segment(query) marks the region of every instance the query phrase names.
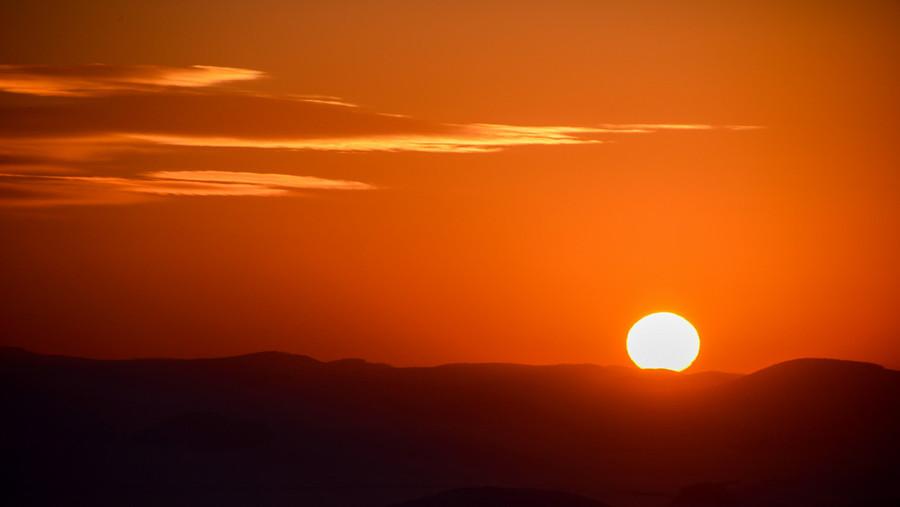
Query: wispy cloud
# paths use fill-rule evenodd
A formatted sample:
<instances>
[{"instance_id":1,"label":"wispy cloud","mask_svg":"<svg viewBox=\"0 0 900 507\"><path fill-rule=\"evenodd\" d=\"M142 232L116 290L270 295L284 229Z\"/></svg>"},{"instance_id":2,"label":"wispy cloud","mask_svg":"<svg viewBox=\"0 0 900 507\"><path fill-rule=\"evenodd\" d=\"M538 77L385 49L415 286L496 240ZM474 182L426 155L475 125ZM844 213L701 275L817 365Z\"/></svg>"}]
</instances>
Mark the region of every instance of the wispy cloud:
<instances>
[{"instance_id":1,"label":"wispy cloud","mask_svg":"<svg viewBox=\"0 0 900 507\"><path fill-rule=\"evenodd\" d=\"M50 175L0 173L0 205L40 207L73 205L124 204L146 200L146 196L286 196L301 190L374 190L374 186L362 182L281 174L220 171L156 171L132 177Z\"/></svg>"},{"instance_id":2,"label":"wispy cloud","mask_svg":"<svg viewBox=\"0 0 900 507\"><path fill-rule=\"evenodd\" d=\"M88 177L72 179L64 176L54 176L11 174L0 174L0 205L7 207L26 208L36 208L64 206L112 204L131 204L147 200L149 196L135 192L123 191L122 186L109 178L97 177Z\"/></svg>"},{"instance_id":3,"label":"wispy cloud","mask_svg":"<svg viewBox=\"0 0 900 507\"><path fill-rule=\"evenodd\" d=\"M533 127L531 132L516 132L468 126L462 126L458 131L441 134L398 134L346 137L267 139L252 138L145 134L125 134L126 139L170 146L232 148L247 148L349 152L381 151L390 152L473 153L492 152L515 146L598 144L604 142L597 139L586 139L573 134L562 134L550 132L542 132L540 127Z\"/></svg>"},{"instance_id":4,"label":"wispy cloud","mask_svg":"<svg viewBox=\"0 0 900 507\"><path fill-rule=\"evenodd\" d=\"M145 65L119 65L92 64L64 66L44 65L0 65L0 91L12 93L46 96L93 96L123 91L152 91L156 89L169 87L182 88L202 88L237 81L255 80L265 75L262 71L247 69L199 65L180 67Z\"/></svg>"},{"instance_id":5,"label":"wispy cloud","mask_svg":"<svg viewBox=\"0 0 900 507\"><path fill-rule=\"evenodd\" d=\"M287 98L292 98L303 102L316 103L328 105L355 108L359 107L359 105L349 102L340 97L326 95L304 94L292 94L287 96Z\"/></svg>"},{"instance_id":6,"label":"wispy cloud","mask_svg":"<svg viewBox=\"0 0 900 507\"><path fill-rule=\"evenodd\" d=\"M171 180L191 182L214 183L250 185L275 189L333 190L374 190L375 186L363 182L273 173L265 173L218 171L206 170L208 171L157 171L148 173L147 177L159 180Z\"/></svg>"},{"instance_id":7,"label":"wispy cloud","mask_svg":"<svg viewBox=\"0 0 900 507\"><path fill-rule=\"evenodd\" d=\"M355 152L368 151L458 153L476 153L493 152L516 146L543 146L601 144L607 141L599 137L605 134L646 134L665 131L734 130L749 130L759 127L745 126L722 126L695 124L630 124L618 125L606 124L596 127L556 126L532 126L493 124L444 124L440 130L431 133L413 134L380 134L349 136L268 138L228 136L181 135L147 133L131 133L122 135L122 139L171 146L219 148L245 148Z\"/></svg>"},{"instance_id":8,"label":"wispy cloud","mask_svg":"<svg viewBox=\"0 0 900 507\"><path fill-rule=\"evenodd\" d=\"M600 128L609 129L610 132L624 132L647 133L671 130L674 131L691 131L714 130L752 130L761 128L760 126L750 125L722 125L700 124L677 124L655 123L634 123L632 124L601 124Z\"/></svg>"},{"instance_id":9,"label":"wispy cloud","mask_svg":"<svg viewBox=\"0 0 900 507\"><path fill-rule=\"evenodd\" d=\"M325 152L418 152L457 154L493 152L519 147L596 145L627 135L649 135L665 131L751 130L755 126L682 123L598 123L591 125L516 125L496 123L450 123L421 120L404 115L370 110L336 96L321 95L276 95L228 89L217 85L260 79L265 73L255 70L214 66L96 65L64 66L39 65L1 65L0 70L0 91L37 96L28 99L7 97L0 109L0 204L43 205L131 202L152 196L272 196L295 195L302 191L371 190L377 187L365 182L290 174L215 170L172 171L157 167L144 167L141 175L115 169L116 161L135 152L207 149L307 150Z\"/></svg>"},{"instance_id":10,"label":"wispy cloud","mask_svg":"<svg viewBox=\"0 0 900 507\"><path fill-rule=\"evenodd\" d=\"M110 144L141 144L189 147L250 148L351 152L370 151L465 153L489 152L520 146L553 146L599 144L618 135L647 134L668 130L694 131L747 128L698 124L632 124L562 125L516 125L492 123L452 123L432 122L367 110L332 97L306 96L279 97L221 92L197 94L170 91L165 93L122 95L76 99L24 107L0 107L0 143L27 142L50 138L81 139L105 139Z\"/></svg>"}]
</instances>

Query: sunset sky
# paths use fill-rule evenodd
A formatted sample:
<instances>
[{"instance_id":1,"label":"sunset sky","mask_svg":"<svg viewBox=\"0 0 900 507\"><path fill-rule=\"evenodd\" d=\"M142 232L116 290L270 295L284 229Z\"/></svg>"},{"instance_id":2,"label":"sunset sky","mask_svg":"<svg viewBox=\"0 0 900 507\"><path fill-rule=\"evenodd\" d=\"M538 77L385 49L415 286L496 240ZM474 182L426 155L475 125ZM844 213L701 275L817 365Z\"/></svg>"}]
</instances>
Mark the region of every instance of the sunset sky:
<instances>
[{"instance_id":1,"label":"sunset sky","mask_svg":"<svg viewBox=\"0 0 900 507\"><path fill-rule=\"evenodd\" d=\"M630 364L623 344L630 325L647 313L671 310L694 323L703 342L694 370L748 371L795 357L837 357L900 366L900 2L891 0L831 1L484 1L174 1L54 0L0 4L0 340L39 352L103 357L214 356L275 349L327 359L354 357L406 366L466 361Z\"/></svg>"}]
</instances>

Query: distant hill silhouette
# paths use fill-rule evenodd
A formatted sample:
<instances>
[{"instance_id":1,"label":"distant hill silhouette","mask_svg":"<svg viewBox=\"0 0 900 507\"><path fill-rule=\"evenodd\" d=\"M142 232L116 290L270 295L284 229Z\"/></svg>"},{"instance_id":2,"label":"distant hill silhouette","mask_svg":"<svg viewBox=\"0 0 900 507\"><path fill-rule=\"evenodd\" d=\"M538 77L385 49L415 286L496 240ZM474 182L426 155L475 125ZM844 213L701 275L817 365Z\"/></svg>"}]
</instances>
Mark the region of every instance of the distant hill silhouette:
<instances>
[{"instance_id":1,"label":"distant hill silhouette","mask_svg":"<svg viewBox=\"0 0 900 507\"><path fill-rule=\"evenodd\" d=\"M424 498L396 504L395 507L543 507L609 507L604 504L581 496L558 492L532 489L522 489L487 487L481 488L466 488L448 491Z\"/></svg>"},{"instance_id":2,"label":"distant hill silhouette","mask_svg":"<svg viewBox=\"0 0 900 507\"><path fill-rule=\"evenodd\" d=\"M0 450L14 472L5 476L6 505L233 505L382 507L419 498L450 498L484 485L569 492L619 507L730 505L882 505L897 500L900 414L900 372L865 363L817 359L790 361L748 375L684 374L587 365L531 366L504 364L458 364L427 368L399 368L357 360L322 362L307 357L273 352L226 358L185 360L153 359L106 361L33 354L19 349L0 349Z\"/></svg>"},{"instance_id":3,"label":"distant hill silhouette","mask_svg":"<svg viewBox=\"0 0 900 507\"><path fill-rule=\"evenodd\" d=\"M168 447L201 452L221 452L258 446L266 443L270 436L265 425L253 420L245 420L214 413L186 413L163 421L133 434L133 441L152 446Z\"/></svg>"}]
</instances>

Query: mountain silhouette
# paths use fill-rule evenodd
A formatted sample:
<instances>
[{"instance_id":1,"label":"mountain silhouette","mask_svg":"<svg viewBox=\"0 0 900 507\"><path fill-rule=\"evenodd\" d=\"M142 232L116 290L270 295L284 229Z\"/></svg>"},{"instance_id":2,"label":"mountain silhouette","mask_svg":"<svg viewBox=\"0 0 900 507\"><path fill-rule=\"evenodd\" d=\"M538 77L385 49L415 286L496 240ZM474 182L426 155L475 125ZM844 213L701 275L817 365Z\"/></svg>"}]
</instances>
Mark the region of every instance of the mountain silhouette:
<instances>
[{"instance_id":1,"label":"mountain silhouette","mask_svg":"<svg viewBox=\"0 0 900 507\"><path fill-rule=\"evenodd\" d=\"M273 351L236 357L192 360L148 359L106 361L34 354L20 349L0 349L0 448L14 471L5 478L9 505L235 505L381 507L418 499L455 498L479 490L487 500L506 490L470 489L497 485L515 491L563 491L618 507L729 505L878 505L897 499L900 413L900 372L865 363L819 359L789 361L746 375L708 373L680 374L588 365L530 366L506 364L457 364L424 368L399 368L357 360L327 362Z\"/></svg>"},{"instance_id":2,"label":"mountain silhouette","mask_svg":"<svg viewBox=\"0 0 900 507\"><path fill-rule=\"evenodd\" d=\"M268 430L264 425L256 421L239 419L215 413L187 413L168 419L134 434L134 441L148 445L175 448L200 452L221 452L263 445L269 438Z\"/></svg>"},{"instance_id":3,"label":"mountain silhouette","mask_svg":"<svg viewBox=\"0 0 900 507\"><path fill-rule=\"evenodd\" d=\"M581 496L560 492L531 489L523 489L488 487L480 488L466 488L447 491L424 498L397 504L393 507L549 507L608 507L607 505Z\"/></svg>"}]
</instances>

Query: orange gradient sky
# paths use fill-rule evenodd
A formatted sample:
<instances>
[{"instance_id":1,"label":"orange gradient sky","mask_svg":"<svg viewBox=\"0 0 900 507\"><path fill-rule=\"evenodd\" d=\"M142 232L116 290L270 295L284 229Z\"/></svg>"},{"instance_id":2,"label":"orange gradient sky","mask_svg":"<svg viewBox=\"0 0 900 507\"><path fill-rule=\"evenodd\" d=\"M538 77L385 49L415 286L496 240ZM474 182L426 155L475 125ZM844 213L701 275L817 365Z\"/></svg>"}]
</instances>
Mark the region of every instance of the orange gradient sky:
<instances>
[{"instance_id":1,"label":"orange gradient sky","mask_svg":"<svg viewBox=\"0 0 900 507\"><path fill-rule=\"evenodd\" d=\"M275 349L332 359L352 356L402 365L464 361L629 363L624 344L629 326L648 312L671 311L687 317L701 333L702 349L692 369L746 371L798 356L822 356L864 360L900 368L900 138L900 4L890 0L838 1L382 1L314 2L279 0L131 2L71 0L0 5L0 340L36 351L104 357L221 355Z\"/></svg>"}]
</instances>

